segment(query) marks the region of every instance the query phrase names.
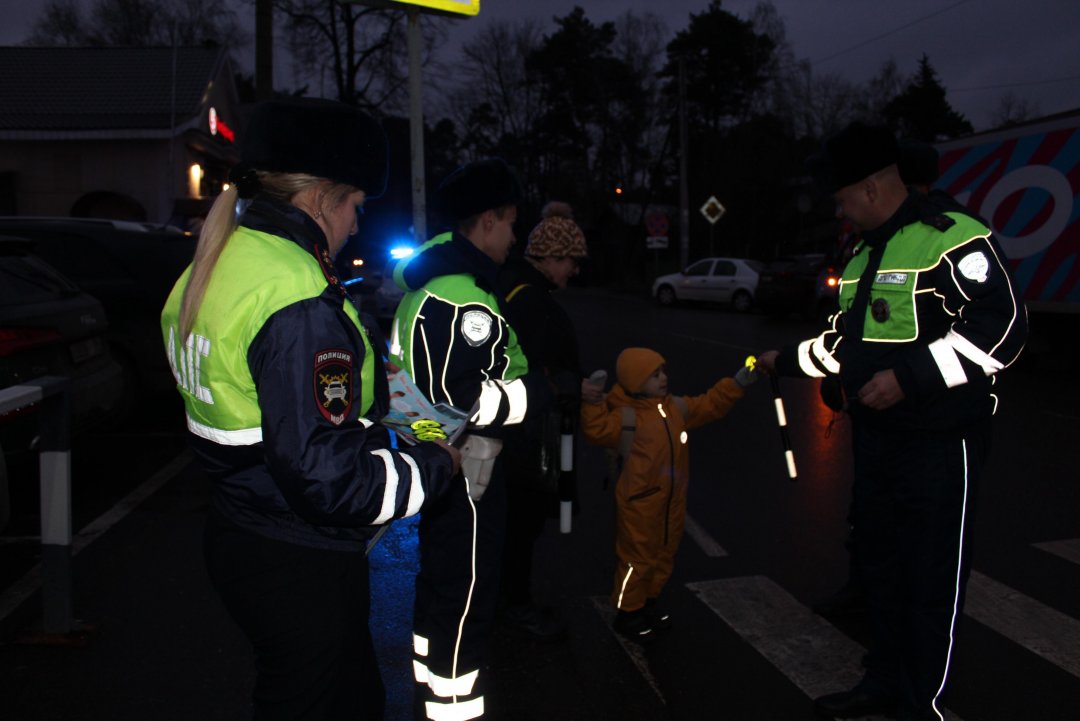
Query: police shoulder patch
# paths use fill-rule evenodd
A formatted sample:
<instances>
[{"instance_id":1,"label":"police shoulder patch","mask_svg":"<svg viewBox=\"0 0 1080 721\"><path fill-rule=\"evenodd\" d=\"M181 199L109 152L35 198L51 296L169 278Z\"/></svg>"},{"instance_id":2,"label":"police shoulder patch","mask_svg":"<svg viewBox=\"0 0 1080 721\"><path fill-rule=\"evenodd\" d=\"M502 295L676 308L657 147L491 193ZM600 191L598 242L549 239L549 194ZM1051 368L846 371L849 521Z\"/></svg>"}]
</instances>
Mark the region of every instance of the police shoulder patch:
<instances>
[{"instance_id":1,"label":"police shoulder patch","mask_svg":"<svg viewBox=\"0 0 1080 721\"><path fill-rule=\"evenodd\" d=\"M493 321L492 315L480 310L469 310L462 315L461 326L461 332L470 346L477 347L483 344L491 336Z\"/></svg>"},{"instance_id":2,"label":"police shoulder patch","mask_svg":"<svg viewBox=\"0 0 1080 721\"><path fill-rule=\"evenodd\" d=\"M985 253L981 251L975 251L963 257L959 262L957 266L962 276L972 281L979 283L984 283L988 278L990 267L989 261Z\"/></svg>"},{"instance_id":3,"label":"police shoulder patch","mask_svg":"<svg viewBox=\"0 0 1080 721\"><path fill-rule=\"evenodd\" d=\"M313 370L313 380L314 398L317 408L324 418L335 425L341 425L346 419L353 403L352 375L353 371L353 355L350 351L339 349L328 349L317 352L314 357Z\"/></svg>"},{"instance_id":4,"label":"police shoulder patch","mask_svg":"<svg viewBox=\"0 0 1080 721\"><path fill-rule=\"evenodd\" d=\"M937 213L926 216L922 220L922 222L942 232L946 231L954 225L956 221L943 213Z\"/></svg>"}]
</instances>

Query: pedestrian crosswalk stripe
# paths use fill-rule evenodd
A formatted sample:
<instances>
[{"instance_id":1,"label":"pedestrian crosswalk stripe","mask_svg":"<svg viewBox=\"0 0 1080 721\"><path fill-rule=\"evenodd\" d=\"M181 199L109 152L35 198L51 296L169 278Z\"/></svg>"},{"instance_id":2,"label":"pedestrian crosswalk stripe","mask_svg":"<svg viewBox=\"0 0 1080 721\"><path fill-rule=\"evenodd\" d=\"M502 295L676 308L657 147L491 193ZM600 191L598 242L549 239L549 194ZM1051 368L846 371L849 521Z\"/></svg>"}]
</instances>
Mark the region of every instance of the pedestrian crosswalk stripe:
<instances>
[{"instance_id":1,"label":"pedestrian crosswalk stripe","mask_svg":"<svg viewBox=\"0 0 1080 721\"><path fill-rule=\"evenodd\" d=\"M1073 563L1080 565L1080 539L1063 540L1032 544L1036 547L1060 557Z\"/></svg>"},{"instance_id":2,"label":"pedestrian crosswalk stripe","mask_svg":"<svg viewBox=\"0 0 1080 721\"><path fill-rule=\"evenodd\" d=\"M712 557L724 557L728 555L726 551L688 514L685 520L685 529L687 534L694 540L707 556Z\"/></svg>"},{"instance_id":3,"label":"pedestrian crosswalk stripe","mask_svg":"<svg viewBox=\"0 0 1080 721\"><path fill-rule=\"evenodd\" d=\"M638 644L623 637L613 630L612 632L648 684L656 694L662 703L666 705L666 701L655 678L652 673L642 647ZM604 621L610 628L614 619L615 611L612 607L608 598L604 596L593 596L591 600Z\"/></svg>"},{"instance_id":4,"label":"pedestrian crosswalk stripe","mask_svg":"<svg viewBox=\"0 0 1080 721\"><path fill-rule=\"evenodd\" d=\"M974 570L967 586L966 614L976 620L1076 677L1080 677L1080 658L1076 652L1080 647L1080 622Z\"/></svg>"},{"instance_id":5,"label":"pedestrian crosswalk stripe","mask_svg":"<svg viewBox=\"0 0 1080 721\"><path fill-rule=\"evenodd\" d=\"M799 602L781 587L766 577L754 576L697 582L686 584L706 605L810 698L852 688L862 677L861 659L866 650ZM943 708L942 712L948 721L961 721L957 716Z\"/></svg>"}]
</instances>

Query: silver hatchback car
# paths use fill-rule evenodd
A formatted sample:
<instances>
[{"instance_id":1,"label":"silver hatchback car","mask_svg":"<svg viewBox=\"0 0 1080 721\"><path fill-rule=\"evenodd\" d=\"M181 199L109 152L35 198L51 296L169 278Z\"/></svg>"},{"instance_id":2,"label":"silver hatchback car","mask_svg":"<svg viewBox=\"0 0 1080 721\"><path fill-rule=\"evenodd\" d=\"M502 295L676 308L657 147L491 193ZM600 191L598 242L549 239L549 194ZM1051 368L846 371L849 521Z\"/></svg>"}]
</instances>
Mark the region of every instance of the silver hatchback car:
<instances>
[{"instance_id":1,"label":"silver hatchback car","mask_svg":"<svg viewBox=\"0 0 1080 721\"><path fill-rule=\"evenodd\" d=\"M696 261L680 272L661 276L655 279L652 288L652 296L662 305L669 306L682 301L707 301L731 304L736 311L747 312L753 307L759 276L763 264L755 260L736 258L712 257Z\"/></svg>"}]
</instances>

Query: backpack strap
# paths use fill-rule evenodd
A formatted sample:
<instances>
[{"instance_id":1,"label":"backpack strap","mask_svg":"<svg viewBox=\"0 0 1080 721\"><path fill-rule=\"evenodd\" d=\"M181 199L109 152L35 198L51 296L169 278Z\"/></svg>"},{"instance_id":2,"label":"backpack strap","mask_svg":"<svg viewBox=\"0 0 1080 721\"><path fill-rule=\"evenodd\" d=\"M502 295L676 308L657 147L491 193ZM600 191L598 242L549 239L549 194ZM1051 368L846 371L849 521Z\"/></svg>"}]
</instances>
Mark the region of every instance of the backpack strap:
<instances>
[{"instance_id":1,"label":"backpack strap","mask_svg":"<svg viewBox=\"0 0 1080 721\"><path fill-rule=\"evenodd\" d=\"M529 283L523 283L518 285L514 288L507 294L505 298L506 302L510 302L520 291L529 286Z\"/></svg>"},{"instance_id":2,"label":"backpack strap","mask_svg":"<svg viewBox=\"0 0 1080 721\"><path fill-rule=\"evenodd\" d=\"M625 462L632 446L636 429L636 412L634 408L622 405L619 409L622 416L621 437L618 451L621 459ZM688 414L688 405L685 396L673 396L672 401L676 409L684 420Z\"/></svg>"},{"instance_id":3,"label":"backpack strap","mask_svg":"<svg viewBox=\"0 0 1080 721\"><path fill-rule=\"evenodd\" d=\"M623 463L628 456L632 446L636 428L636 413L634 408L627 406L620 406L620 410L622 418L621 434L618 452Z\"/></svg>"},{"instance_id":4,"label":"backpack strap","mask_svg":"<svg viewBox=\"0 0 1080 721\"><path fill-rule=\"evenodd\" d=\"M688 404L685 396L673 396L672 398L673 404L676 408L684 421L688 416Z\"/></svg>"}]
</instances>

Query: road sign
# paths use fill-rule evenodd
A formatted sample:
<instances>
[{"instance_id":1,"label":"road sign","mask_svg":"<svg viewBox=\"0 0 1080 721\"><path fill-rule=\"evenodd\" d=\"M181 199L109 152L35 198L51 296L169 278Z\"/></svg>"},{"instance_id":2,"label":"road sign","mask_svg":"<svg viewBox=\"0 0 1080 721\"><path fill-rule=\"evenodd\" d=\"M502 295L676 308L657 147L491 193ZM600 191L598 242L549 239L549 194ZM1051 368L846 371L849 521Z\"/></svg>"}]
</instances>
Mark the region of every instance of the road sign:
<instances>
[{"instance_id":1,"label":"road sign","mask_svg":"<svg viewBox=\"0 0 1080 721\"><path fill-rule=\"evenodd\" d=\"M713 225L726 213L726 208L717 200L715 196L711 196L700 209L701 214Z\"/></svg>"},{"instance_id":2,"label":"road sign","mask_svg":"<svg viewBox=\"0 0 1080 721\"><path fill-rule=\"evenodd\" d=\"M421 10L458 16L475 16L479 14L480 8L480 0L347 0L354 3L376 6L387 6L406 5L413 6Z\"/></svg>"},{"instance_id":3,"label":"road sign","mask_svg":"<svg viewBox=\"0 0 1080 721\"><path fill-rule=\"evenodd\" d=\"M645 215L645 224L647 232L649 236L667 236L669 228L669 221L667 215L661 211L651 210Z\"/></svg>"},{"instance_id":4,"label":"road sign","mask_svg":"<svg viewBox=\"0 0 1080 721\"><path fill-rule=\"evenodd\" d=\"M669 244L669 239L667 235L659 236L651 236L646 237L646 245L647 249L667 249Z\"/></svg>"}]
</instances>

